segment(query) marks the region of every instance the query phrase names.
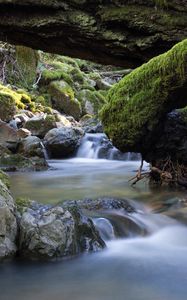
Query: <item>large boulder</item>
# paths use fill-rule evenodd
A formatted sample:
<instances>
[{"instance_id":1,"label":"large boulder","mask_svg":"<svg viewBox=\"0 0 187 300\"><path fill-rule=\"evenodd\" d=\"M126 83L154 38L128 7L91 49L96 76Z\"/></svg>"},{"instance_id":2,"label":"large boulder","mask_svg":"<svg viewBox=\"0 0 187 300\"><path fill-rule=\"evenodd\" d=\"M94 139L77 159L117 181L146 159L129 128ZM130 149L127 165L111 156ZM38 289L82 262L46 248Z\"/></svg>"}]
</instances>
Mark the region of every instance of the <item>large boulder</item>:
<instances>
[{"instance_id":1,"label":"large boulder","mask_svg":"<svg viewBox=\"0 0 187 300\"><path fill-rule=\"evenodd\" d=\"M145 156L154 146L157 140L162 133L162 128L159 128L159 124L161 124L167 113L173 109L185 106L187 102L186 98L187 90L187 39L175 45L175 46L168 52L152 59L147 63L138 68L124 78L109 91L108 98L108 102L101 111L101 117L104 125L104 129L107 134L112 140L113 144L123 152L128 151L140 152Z\"/></svg>"},{"instance_id":2,"label":"large boulder","mask_svg":"<svg viewBox=\"0 0 187 300\"><path fill-rule=\"evenodd\" d=\"M168 114L160 125L158 130L162 133L157 135L157 139L154 144L154 147L149 149L149 151L145 153L145 160L149 162L153 162L156 157L156 160L160 161L166 158L170 158L174 162L182 163L187 166L187 106L186 108L172 111Z\"/></svg>"},{"instance_id":3,"label":"large boulder","mask_svg":"<svg viewBox=\"0 0 187 300\"><path fill-rule=\"evenodd\" d=\"M147 61L152 57L166 51L173 45L187 36L187 0L135 0L131 1L123 0L61 0L51 1L37 0L33 1L29 0L0 0L0 40L26 45L36 49L40 49L51 53L55 53L97 61L103 64L116 64L127 67L136 67Z\"/></svg>"},{"instance_id":4,"label":"large boulder","mask_svg":"<svg viewBox=\"0 0 187 300\"><path fill-rule=\"evenodd\" d=\"M7 176L0 171L0 261L3 259L11 257L15 255L17 249L16 247L17 229L17 225L15 213L15 207L13 199L7 187Z\"/></svg>"},{"instance_id":5,"label":"large boulder","mask_svg":"<svg viewBox=\"0 0 187 300\"><path fill-rule=\"evenodd\" d=\"M81 106L78 100L76 98L75 100L74 92L70 86L69 84L64 81L60 80L62 81L55 81L51 82L49 86L48 91L52 98L52 106L59 111L72 116L77 120L80 118L81 114Z\"/></svg>"},{"instance_id":6,"label":"large boulder","mask_svg":"<svg viewBox=\"0 0 187 300\"><path fill-rule=\"evenodd\" d=\"M77 127L62 127L56 129L56 128L51 130L45 135L44 139L44 143L49 154L51 158L64 158L72 156L76 151L79 145L80 145L80 141L83 134L83 130Z\"/></svg>"},{"instance_id":7,"label":"large boulder","mask_svg":"<svg viewBox=\"0 0 187 300\"><path fill-rule=\"evenodd\" d=\"M59 206L51 207L53 208L36 205L36 208L32 207L24 212L21 217L20 222L19 252L19 254L30 259L56 259L60 257L65 257L78 254L82 252L97 251L103 248L105 245L99 235L90 219L82 215L78 208L75 205L71 212Z\"/></svg>"}]
</instances>

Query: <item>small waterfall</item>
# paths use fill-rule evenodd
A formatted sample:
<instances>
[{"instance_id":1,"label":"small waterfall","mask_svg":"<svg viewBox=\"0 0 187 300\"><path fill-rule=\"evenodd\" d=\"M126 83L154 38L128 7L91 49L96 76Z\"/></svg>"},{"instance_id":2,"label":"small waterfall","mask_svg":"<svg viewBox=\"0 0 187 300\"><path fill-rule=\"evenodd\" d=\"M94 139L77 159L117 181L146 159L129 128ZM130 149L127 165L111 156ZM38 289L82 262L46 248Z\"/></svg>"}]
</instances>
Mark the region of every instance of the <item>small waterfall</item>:
<instances>
[{"instance_id":1,"label":"small waterfall","mask_svg":"<svg viewBox=\"0 0 187 300\"><path fill-rule=\"evenodd\" d=\"M149 236L165 228L172 226L176 226L178 223L173 219L164 215L156 214L144 211L139 211L131 213L128 213L123 210L119 209L120 210L112 210L108 212L104 211L100 211L100 217L92 219L103 240L106 241L112 240L118 238L133 238L143 236L141 237Z\"/></svg>"},{"instance_id":2,"label":"small waterfall","mask_svg":"<svg viewBox=\"0 0 187 300\"><path fill-rule=\"evenodd\" d=\"M45 160L49 160L49 156L47 151L43 143L44 142L40 142L44 156Z\"/></svg>"},{"instance_id":3,"label":"small waterfall","mask_svg":"<svg viewBox=\"0 0 187 300\"><path fill-rule=\"evenodd\" d=\"M86 133L82 140L82 141L77 153L77 157L88 158L98 159L121 160L140 160L140 154L134 153L123 153L113 146L111 142L104 133Z\"/></svg>"}]
</instances>

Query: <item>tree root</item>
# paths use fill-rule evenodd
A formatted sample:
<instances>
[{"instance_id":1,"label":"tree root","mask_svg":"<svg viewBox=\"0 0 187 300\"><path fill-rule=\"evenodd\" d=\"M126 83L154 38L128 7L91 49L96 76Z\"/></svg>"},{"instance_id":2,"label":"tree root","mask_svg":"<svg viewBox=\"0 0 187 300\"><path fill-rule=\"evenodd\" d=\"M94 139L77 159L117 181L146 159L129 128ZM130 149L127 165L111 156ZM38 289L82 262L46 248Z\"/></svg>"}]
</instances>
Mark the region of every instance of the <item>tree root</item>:
<instances>
[{"instance_id":1,"label":"tree root","mask_svg":"<svg viewBox=\"0 0 187 300\"><path fill-rule=\"evenodd\" d=\"M167 160L158 161L152 165L150 166L150 170L147 172L142 172L143 165L143 161L142 159L141 164L136 176L132 177L128 182L132 181L131 185L135 185L138 182L144 179L147 179L157 184L161 185L165 184L174 186L173 185L177 186L178 185L187 188L187 166L180 164L177 162L172 162L170 158L165 159Z\"/></svg>"}]
</instances>

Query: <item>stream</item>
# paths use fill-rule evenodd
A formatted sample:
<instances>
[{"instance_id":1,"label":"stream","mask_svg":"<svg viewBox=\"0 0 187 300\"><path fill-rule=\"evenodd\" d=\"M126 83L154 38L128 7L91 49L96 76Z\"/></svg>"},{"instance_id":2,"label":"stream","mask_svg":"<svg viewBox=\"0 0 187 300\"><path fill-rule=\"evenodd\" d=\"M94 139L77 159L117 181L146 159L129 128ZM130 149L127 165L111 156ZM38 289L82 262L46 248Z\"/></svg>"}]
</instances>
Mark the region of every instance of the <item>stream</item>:
<instances>
[{"instance_id":1,"label":"stream","mask_svg":"<svg viewBox=\"0 0 187 300\"><path fill-rule=\"evenodd\" d=\"M132 215L133 221L143 229L146 228L148 235L130 234L126 237L115 237L113 225L107 217L99 216L93 220L106 241L107 248L101 252L82 255L78 257L66 260L46 263L17 261L1 264L0 273L0 299L5 300L53 300L115 300L186 300L187 288L186 284L187 276L187 227L170 217L160 214L153 213L153 209L159 207L160 203L175 197L186 198L186 191L161 187L151 187L143 181L133 188L127 181L136 174L140 162L128 155L122 160L103 159L98 159L98 147L94 151L91 144L87 142L87 156L79 151L76 158L64 160L49 160L50 169L48 171L35 173L21 173L11 174L11 189L14 197L24 196L42 203L50 203L54 204L72 199L95 198L102 196L119 197L133 199L133 204L137 212ZM114 211L112 213L121 225L123 217L122 212ZM145 163L143 168L147 169L149 165Z\"/></svg>"}]
</instances>

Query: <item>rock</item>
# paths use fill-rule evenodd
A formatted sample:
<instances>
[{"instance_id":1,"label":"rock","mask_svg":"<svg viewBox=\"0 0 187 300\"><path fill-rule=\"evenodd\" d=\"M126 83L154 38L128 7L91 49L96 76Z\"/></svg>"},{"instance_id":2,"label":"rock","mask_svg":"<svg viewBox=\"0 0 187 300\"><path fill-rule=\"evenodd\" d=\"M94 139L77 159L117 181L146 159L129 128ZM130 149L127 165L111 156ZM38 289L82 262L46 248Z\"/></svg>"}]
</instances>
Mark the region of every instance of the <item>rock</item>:
<instances>
[{"instance_id":1,"label":"rock","mask_svg":"<svg viewBox=\"0 0 187 300\"><path fill-rule=\"evenodd\" d=\"M21 46L16 46L16 66L19 77L17 76L14 77L14 83L15 85L27 88L29 87L33 87L37 79L37 69L39 57L39 55L37 51L27 47Z\"/></svg>"},{"instance_id":2,"label":"rock","mask_svg":"<svg viewBox=\"0 0 187 300\"><path fill-rule=\"evenodd\" d=\"M6 122L10 121L13 117L16 112L16 105L14 97L10 94L9 94L5 91L0 89L0 119Z\"/></svg>"},{"instance_id":3,"label":"rock","mask_svg":"<svg viewBox=\"0 0 187 300\"><path fill-rule=\"evenodd\" d=\"M86 114L94 115L95 114L97 115L99 110L100 110L105 102L105 97L101 95L102 94L98 91L93 91L86 89L82 89L77 95L77 97L81 104L82 108L83 115Z\"/></svg>"},{"instance_id":4,"label":"rock","mask_svg":"<svg viewBox=\"0 0 187 300\"><path fill-rule=\"evenodd\" d=\"M160 132L157 132L158 124L163 121L167 113L176 108L184 107L186 104L187 80L187 39L176 45L166 53L152 59L147 63L138 68L125 77L118 83L112 87L108 94L108 102L103 108L100 115L104 126L104 130L110 138L115 146L123 152L133 151L142 153L143 157L154 147L156 141L162 132L162 127Z\"/></svg>"},{"instance_id":5,"label":"rock","mask_svg":"<svg viewBox=\"0 0 187 300\"><path fill-rule=\"evenodd\" d=\"M17 228L17 223L15 215L15 207L14 202L6 185L0 180L0 261L6 258L9 258L15 255L17 248L16 249ZM1 174L1 178L2 180L2 172Z\"/></svg>"},{"instance_id":6,"label":"rock","mask_svg":"<svg viewBox=\"0 0 187 300\"><path fill-rule=\"evenodd\" d=\"M187 166L187 108L185 108L180 110L176 110L168 114L162 122L161 122L157 131L157 139L154 143L154 148L150 148L148 152L146 152L144 157L146 161L151 162L156 160L160 161L168 157L174 162L181 163Z\"/></svg>"},{"instance_id":7,"label":"rock","mask_svg":"<svg viewBox=\"0 0 187 300\"><path fill-rule=\"evenodd\" d=\"M52 115L43 114L40 116L36 116L31 118L25 123L24 127L29 130L31 131L32 135L42 138L43 138L48 131L52 129L57 127L56 125L56 121L54 116Z\"/></svg>"},{"instance_id":8,"label":"rock","mask_svg":"<svg viewBox=\"0 0 187 300\"><path fill-rule=\"evenodd\" d=\"M78 100L74 98L74 93L72 89L69 84L64 81L60 80L62 81L55 81L51 82L49 86L48 91L52 98L52 106L59 111L72 116L77 120L80 118L81 114L81 106Z\"/></svg>"},{"instance_id":9,"label":"rock","mask_svg":"<svg viewBox=\"0 0 187 300\"><path fill-rule=\"evenodd\" d=\"M17 120L17 124L19 127L20 124L24 124L28 121L30 117L24 112L23 113L17 114L14 116L15 120Z\"/></svg>"},{"instance_id":10,"label":"rock","mask_svg":"<svg viewBox=\"0 0 187 300\"><path fill-rule=\"evenodd\" d=\"M95 199L88 198L81 200L77 200L76 203L76 205L82 209L91 210L89 211L106 210L124 209L127 213L131 213L136 211L131 201L124 198L103 197L102 197ZM72 205L74 208L75 202L75 201L69 201L69 200L63 202L63 207L69 209L70 209Z\"/></svg>"},{"instance_id":11,"label":"rock","mask_svg":"<svg viewBox=\"0 0 187 300\"><path fill-rule=\"evenodd\" d=\"M96 84L98 89L101 90L109 90L112 86L112 85L108 83L108 82L103 79L98 79L97 81L96 79Z\"/></svg>"},{"instance_id":12,"label":"rock","mask_svg":"<svg viewBox=\"0 0 187 300\"><path fill-rule=\"evenodd\" d=\"M111 64L129 67L136 67L147 61L152 57L166 51L173 45L187 36L187 23L186 19L187 11L187 4L186 0L173 0L169 1L159 0L146 0L142 1L136 0L131 1L115 0L105 1L107 0L84 0L80 1L76 0L37 1L25 0L1 0L1 5L3 9L0 12L0 40L16 44L24 44L32 48L39 49L52 53L57 53L73 57L77 57L89 60L97 61L103 64ZM14 31L9 29L14 27Z\"/></svg>"},{"instance_id":13,"label":"rock","mask_svg":"<svg viewBox=\"0 0 187 300\"><path fill-rule=\"evenodd\" d=\"M44 139L44 143L48 152L50 157L53 158L64 158L72 156L76 151L79 145L80 145L80 141L83 134L83 130L77 127L63 127L61 128L53 129L48 132L45 136Z\"/></svg>"},{"instance_id":14,"label":"rock","mask_svg":"<svg viewBox=\"0 0 187 300\"><path fill-rule=\"evenodd\" d=\"M63 207L58 206L50 208L41 206L41 207L27 209L23 214L20 221L19 255L32 259L56 259L60 257L64 257L76 255L82 252L96 251L102 249L105 245L99 235L90 219L82 216L78 208L75 205L71 212L62 208Z\"/></svg>"},{"instance_id":15,"label":"rock","mask_svg":"<svg viewBox=\"0 0 187 300\"><path fill-rule=\"evenodd\" d=\"M37 171L46 170L48 167L47 163L45 160L45 159L37 157L27 158L20 154L2 154L4 155L0 156L0 168L4 171Z\"/></svg>"},{"instance_id":16,"label":"rock","mask_svg":"<svg viewBox=\"0 0 187 300\"><path fill-rule=\"evenodd\" d=\"M21 140L21 142L19 144L18 152L23 154L24 156L28 157L32 157L36 156L40 157L44 157L43 148L41 139L35 136L29 136Z\"/></svg>"},{"instance_id":17,"label":"rock","mask_svg":"<svg viewBox=\"0 0 187 300\"><path fill-rule=\"evenodd\" d=\"M69 120L67 116L66 118L65 116L61 114L57 111L55 111L54 109L53 114L55 117L56 123L61 124L61 126L65 126L70 127L71 125L71 120ZM73 117L72 116L73 121L75 121Z\"/></svg>"},{"instance_id":18,"label":"rock","mask_svg":"<svg viewBox=\"0 0 187 300\"><path fill-rule=\"evenodd\" d=\"M18 128L17 134L19 138L25 138L31 135L31 131L27 130L29 129L24 128L20 128L19 130Z\"/></svg>"},{"instance_id":19,"label":"rock","mask_svg":"<svg viewBox=\"0 0 187 300\"><path fill-rule=\"evenodd\" d=\"M0 120L0 144L3 146L8 148L9 149L14 150L16 149L19 138L18 137L17 130L11 127L6 123Z\"/></svg>"}]
</instances>

